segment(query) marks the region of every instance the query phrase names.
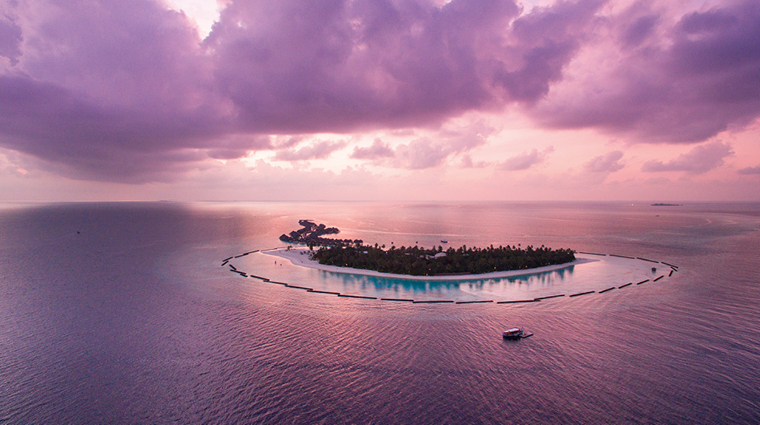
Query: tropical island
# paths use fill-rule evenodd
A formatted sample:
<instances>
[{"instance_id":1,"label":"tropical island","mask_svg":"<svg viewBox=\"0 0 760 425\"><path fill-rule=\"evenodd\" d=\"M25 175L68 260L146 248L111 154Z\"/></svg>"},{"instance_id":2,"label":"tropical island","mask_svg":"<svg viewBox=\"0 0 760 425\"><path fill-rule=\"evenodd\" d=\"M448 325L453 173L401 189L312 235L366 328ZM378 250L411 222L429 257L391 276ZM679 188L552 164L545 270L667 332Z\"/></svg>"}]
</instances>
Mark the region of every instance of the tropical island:
<instances>
[{"instance_id":1,"label":"tropical island","mask_svg":"<svg viewBox=\"0 0 760 425\"><path fill-rule=\"evenodd\" d=\"M490 246L486 248L474 248L463 246L459 248L449 248L444 251L442 247L427 249L415 246L397 248L393 246L387 250L377 245L372 246L359 244L322 247L310 253L310 257L323 265L372 270L384 273L402 274L417 276L439 276L465 274L481 274L495 272L530 269L567 263L575 260L574 252L569 249L551 249L543 246L536 248L529 246L524 249L512 246Z\"/></svg>"},{"instance_id":2,"label":"tropical island","mask_svg":"<svg viewBox=\"0 0 760 425\"><path fill-rule=\"evenodd\" d=\"M553 249L543 246L536 248L530 246L523 248L512 246L490 246L486 248L461 247L444 249L440 246L427 249L419 246L385 248L385 246L363 244L362 240L348 240L321 238L325 234L335 234L340 231L336 228L329 228L322 224L318 225L308 220L300 220L299 224L305 228L280 237L285 242L309 245L309 259L322 265L375 271L382 273L417 276L449 276L481 274L532 269L569 263L576 260L573 249Z\"/></svg>"}]
</instances>

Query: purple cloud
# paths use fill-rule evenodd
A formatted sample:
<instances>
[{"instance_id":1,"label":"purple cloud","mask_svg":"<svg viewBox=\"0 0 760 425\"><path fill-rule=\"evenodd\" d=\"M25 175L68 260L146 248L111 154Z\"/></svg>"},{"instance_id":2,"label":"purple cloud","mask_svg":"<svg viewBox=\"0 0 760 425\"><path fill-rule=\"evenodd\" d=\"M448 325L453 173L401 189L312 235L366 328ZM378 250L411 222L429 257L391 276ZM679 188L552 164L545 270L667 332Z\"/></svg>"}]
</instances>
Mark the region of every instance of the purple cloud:
<instances>
[{"instance_id":1,"label":"purple cloud","mask_svg":"<svg viewBox=\"0 0 760 425\"><path fill-rule=\"evenodd\" d=\"M471 111L498 112L513 104L535 115L537 121L553 127L592 127L630 135L645 141L700 142L727 128L745 124L760 116L760 5L754 0L739 0L723 7L686 13L673 23L643 2L616 16L605 16L604 0L559 1L524 13L516 0L453 0L444 4L427 0L287 0L273 1L229 0L205 41L184 14L169 10L159 0L30 0L0 5L0 147L35 156L60 173L76 178L130 182L161 180L197 167L209 158L234 159L256 150L277 150L276 159L297 160L319 157L318 145L295 150L301 135L322 132L341 133L371 129L439 128L445 121ZM472 132L435 139L418 139L397 148L387 165L416 169L434 167L483 143L483 135ZM562 79L580 52L600 48L607 40L606 33L623 55L618 68L593 78L599 87L576 86ZM354 155L373 155L357 146Z\"/></svg>"},{"instance_id":2,"label":"purple cloud","mask_svg":"<svg viewBox=\"0 0 760 425\"><path fill-rule=\"evenodd\" d=\"M385 159L394 157L394 151L385 142L384 144L380 138L376 138L371 146L367 147L355 147L353 152L350 157L354 159L368 160Z\"/></svg>"},{"instance_id":3,"label":"purple cloud","mask_svg":"<svg viewBox=\"0 0 760 425\"><path fill-rule=\"evenodd\" d=\"M345 132L361 129L436 125L470 110L495 111L512 102L537 102L562 75L562 70L579 47L578 36L600 5L599 1L564 2L523 15L515 0L454 0L441 6L425 0L396 1L358 0L256 2L244 0L228 1L209 37L202 41L188 17L152 0L73 0L65 3L32 0L5 5L0 18L0 146L39 157L76 178L138 182L184 169L207 158L234 158L253 150L274 148L257 137L275 134L305 134L322 131ZM237 139L249 142L229 146L229 140L242 135L252 135Z\"/></svg>"},{"instance_id":4,"label":"purple cloud","mask_svg":"<svg viewBox=\"0 0 760 425\"><path fill-rule=\"evenodd\" d=\"M604 155L595 157L585 164L584 165L585 170L595 173L610 173L615 172L623 168L624 164L620 164L620 160L623 156L623 152L618 150L610 152Z\"/></svg>"},{"instance_id":5,"label":"purple cloud","mask_svg":"<svg viewBox=\"0 0 760 425\"><path fill-rule=\"evenodd\" d=\"M8 59L13 66L18 62L18 57L21 55L20 44L22 40L22 29L14 22L15 20L6 14L2 14L2 10L0 10L0 57L4 57Z\"/></svg>"},{"instance_id":6,"label":"purple cloud","mask_svg":"<svg viewBox=\"0 0 760 425\"><path fill-rule=\"evenodd\" d=\"M501 164L500 168L504 170L513 171L525 170L533 166L544 162L554 150L554 146L550 146L540 152L536 149L534 149L529 152L524 152L508 159Z\"/></svg>"},{"instance_id":7,"label":"purple cloud","mask_svg":"<svg viewBox=\"0 0 760 425\"><path fill-rule=\"evenodd\" d=\"M760 175L760 166L757 166L753 167L749 167L743 168L738 170L737 173L745 175Z\"/></svg>"},{"instance_id":8,"label":"purple cloud","mask_svg":"<svg viewBox=\"0 0 760 425\"><path fill-rule=\"evenodd\" d=\"M647 172L659 172L684 171L693 174L701 174L723 165L725 158L734 154L730 145L717 141L706 144L697 146L688 152L680 155L676 159L666 162L655 160L646 162L642 167L642 171Z\"/></svg>"},{"instance_id":9,"label":"purple cloud","mask_svg":"<svg viewBox=\"0 0 760 425\"><path fill-rule=\"evenodd\" d=\"M347 142L343 141L321 141L294 151L294 149L281 150L276 153L274 159L282 161L298 161L318 159L324 159L330 156L330 154L347 146Z\"/></svg>"},{"instance_id":10,"label":"purple cloud","mask_svg":"<svg viewBox=\"0 0 760 425\"><path fill-rule=\"evenodd\" d=\"M646 142L691 143L704 141L733 125L740 127L754 121L760 113L760 3L754 0L739 0L720 7L684 14L677 20L670 23L658 18L640 2L620 15L608 18L604 31L618 34L621 49L617 52L616 66L610 70L594 70L586 74L586 80L550 99L534 111L536 119L549 126L561 128L596 127L613 133L633 136L634 140Z\"/></svg>"}]
</instances>

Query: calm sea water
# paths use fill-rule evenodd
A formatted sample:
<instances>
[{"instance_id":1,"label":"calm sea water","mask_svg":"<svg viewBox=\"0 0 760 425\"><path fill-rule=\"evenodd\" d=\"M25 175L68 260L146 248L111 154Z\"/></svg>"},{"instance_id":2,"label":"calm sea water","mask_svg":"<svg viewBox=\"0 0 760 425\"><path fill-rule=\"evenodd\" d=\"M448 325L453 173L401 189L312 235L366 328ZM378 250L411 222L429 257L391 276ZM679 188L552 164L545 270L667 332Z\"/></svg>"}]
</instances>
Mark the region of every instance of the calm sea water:
<instances>
[{"instance_id":1,"label":"calm sea water","mask_svg":"<svg viewBox=\"0 0 760 425\"><path fill-rule=\"evenodd\" d=\"M678 207L654 207L641 203L483 203L461 204L274 203L116 204L3 205L0 209L0 423L668 423L759 423L760 411L760 204L691 204ZM278 246L277 236L295 228L300 218L311 218L342 229L341 236L381 243L432 245L445 238L450 245L531 244L652 258L678 265L681 270L663 281L575 298L565 297L528 304L411 304L352 299L311 293L239 277L220 265L221 259L244 251ZM536 333L521 341L502 341L500 331L516 324ZM434 289L437 296L462 294L460 286L410 288L417 296ZM378 290L377 282L347 282L353 291ZM323 276L313 275L303 284L324 285ZM385 281L383 289L411 290Z\"/></svg>"}]
</instances>

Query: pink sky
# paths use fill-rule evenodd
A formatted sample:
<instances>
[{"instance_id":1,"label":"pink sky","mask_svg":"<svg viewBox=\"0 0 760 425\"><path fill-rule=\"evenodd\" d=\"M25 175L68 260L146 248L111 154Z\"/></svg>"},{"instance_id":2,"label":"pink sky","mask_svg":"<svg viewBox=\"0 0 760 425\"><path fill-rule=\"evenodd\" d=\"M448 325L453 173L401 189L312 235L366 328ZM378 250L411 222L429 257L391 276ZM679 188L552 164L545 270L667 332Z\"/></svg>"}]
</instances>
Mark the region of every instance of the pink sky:
<instances>
[{"instance_id":1,"label":"pink sky","mask_svg":"<svg viewBox=\"0 0 760 425\"><path fill-rule=\"evenodd\" d=\"M756 0L547 1L477 0L230 0L217 2L206 0L11 0L0 3L0 201L177 200L731 200L760 201L760 3Z\"/></svg>"}]
</instances>

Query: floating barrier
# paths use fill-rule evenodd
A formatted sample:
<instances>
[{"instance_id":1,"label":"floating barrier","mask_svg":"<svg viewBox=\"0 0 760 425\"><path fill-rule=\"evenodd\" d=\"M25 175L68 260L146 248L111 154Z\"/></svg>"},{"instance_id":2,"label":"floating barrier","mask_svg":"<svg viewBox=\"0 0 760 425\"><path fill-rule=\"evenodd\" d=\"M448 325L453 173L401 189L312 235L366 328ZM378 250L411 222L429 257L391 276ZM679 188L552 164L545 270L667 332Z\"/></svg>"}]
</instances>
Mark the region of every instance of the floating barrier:
<instances>
[{"instance_id":1,"label":"floating barrier","mask_svg":"<svg viewBox=\"0 0 760 425\"><path fill-rule=\"evenodd\" d=\"M636 257L636 259L637 259L650 262L659 264L659 262L657 261L652 260L640 257Z\"/></svg>"},{"instance_id":2,"label":"floating barrier","mask_svg":"<svg viewBox=\"0 0 760 425\"><path fill-rule=\"evenodd\" d=\"M377 300L379 297L346 294L342 294L338 292L318 290L303 286L289 284L284 282L272 281L269 279L261 276L251 275L239 270L232 264L228 262L234 258L239 258L257 252L266 252L283 248L273 248L271 249L249 251L238 255L229 257L222 260L221 266L228 265L231 271L245 277L249 277L262 280L262 281L297 289L301 289L311 292L335 295L339 297L350 298ZM380 300L389 301L407 302L425 304L449 303L456 304L466 304L491 303L496 302L493 300L479 300L465 301L443 300L418 300L402 298L379 298ZM674 272L678 272L678 266L669 263L656 261L641 257L634 257L615 254L607 254L579 251L574 252L581 254L603 256L608 256L630 259L636 259L653 263L662 264L672 267L667 277L672 276ZM537 302L543 300L567 296L564 294L552 295L523 300L495 301L499 304L526 303ZM597 291L587 291L569 295L569 297L575 297L595 293ZM600 294L616 289L614 286L597 292ZM630 282L616 288L621 289L632 285L634 283ZM665 277L664 273L653 280L654 283ZM649 278L636 283L637 286L650 281Z\"/></svg>"},{"instance_id":3,"label":"floating barrier","mask_svg":"<svg viewBox=\"0 0 760 425\"><path fill-rule=\"evenodd\" d=\"M429 304L438 303L454 303L454 301L452 300L414 300L413 303L425 303Z\"/></svg>"},{"instance_id":4,"label":"floating barrier","mask_svg":"<svg viewBox=\"0 0 760 425\"><path fill-rule=\"evenodd\" d=\"M540 300L556 298L565 296L565 294L559 294L555 295L539 297L535 298L535 300L540 301Z\"/></svg>"},{"instance_id":5,"label":"floating barrier","mask_svg":"<svg viewBox=\"0 0 760 425\"><path fill-rule=\"evenodd\" d=\"M377 297L365 296L356 295L342 294L338 294L338 297L350 298L363 299L368 299L377 300Z\"/></svg>"},{"instance_id":6,"label":"floating barrier","mask_svg":"<svg viewBox=\"0 0 760 425\"><path fill-rule=\"evenodd\" d=\"M309 292L325 294L336 295L340 295L340 293L338 292L329 291L325 291L312 289Z\"/></svg>"},{"instance_id":7,"label":"floating barrier","mask_svg":"<svg viewBox=\"0 0 760 425\"><path fill-rule=\"evenodd\" d=\"M495 301L491 300L478 300L474 301L456 301L455 304L466 304L485 303L492 303Z\"/></svg>"}]
</instances>

